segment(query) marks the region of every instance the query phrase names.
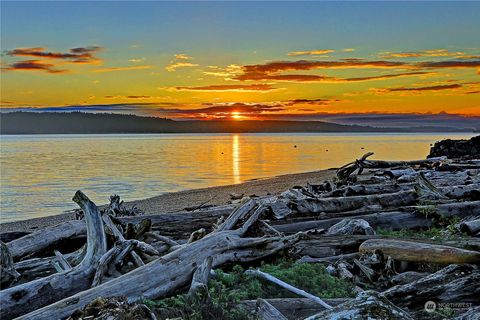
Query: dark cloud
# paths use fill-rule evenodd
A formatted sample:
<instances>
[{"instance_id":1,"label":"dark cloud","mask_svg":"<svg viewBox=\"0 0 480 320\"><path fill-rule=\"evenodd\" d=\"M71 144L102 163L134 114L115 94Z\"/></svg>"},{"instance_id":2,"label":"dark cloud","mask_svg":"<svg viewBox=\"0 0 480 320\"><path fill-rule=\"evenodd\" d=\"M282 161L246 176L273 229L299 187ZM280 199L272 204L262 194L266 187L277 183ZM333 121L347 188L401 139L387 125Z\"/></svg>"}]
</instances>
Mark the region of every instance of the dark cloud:
<instances>
[{"instance_id":1,"label":"dark cloud","mask_svg":"<svg viewBox=\"0 0 480 320\"><path fill-rule=\"evenodd\" d=\"M336 102L341 101L338 99L295 99L291 100L286 100L283 104L287 106L292 106L300 104L305 105L305 104L312 105L327 105L331 103L332 102Z\"/></svg>"},{"instance_id":2,"label":"dark cloud","mask_svg":"<svg viewBox=\"0 0 480 320\"><path fill-rule=\"evenodd\" d=\"M249 81L254 80L258 81L265 80L295 82L354 82L380 80L392 78L422 75L430 74L426 71L420 71L422 69L457 68L475 68L480 67L480 60L474 60L460 59L445 61L410 62L398 61L373 60L357 59L342 59L335 61L302 60L296 61L276 61L263 64L246 65L241 68L242 72L233 77L233 79L243 81ZM351 69L354 68L381 69L411 69L419 71L364 77L340 78L322 75L292 74L285 73L291 71L305 71L321 69Z\"/></svg>"},{"instance_id":3,"label":"dark cloud","mask_svg":"<svg viewBox=\"0 0 480 320\"><path fill-rule=\"evenodd\" d=\"M57 73L55 74L63 73L67 72L67 70L61 69L55 69L55 65L50 63L47 63L43 61L39 60L24 60L26 61L21 61L10 64L3 68L5 70L18 71L16 70L37 71L41 71L49 73Z\"/></svg>"},{"instance_id":4,"label":"dark cloud","mask_svg":"<svg viewBox=\"0 0 480 320\"><path fill-rule=\"evenodd\" d=\"M391 88L381 89L389 92L408 91L435 91L444 90L457 89L462 87L462 85L460 84L452 84L450 85L438 85L434 86L416 87L407 87Z\"/></svg>"},{"instance_id":5,"label":"dark cloud","mask_svg":"<svg viewBox=\"0 0 480 320\"><path fill-rule=\"evenodd\" d=\"M103 97L109 99L149 99L154 98L154 97L147 95L135 95L121 96L107 95Z\"/></svg>"},{"instance_id":6,"label":"dark cloud","mask_svg":"<svg viewBox=\"0 0 480 320\"><path fill-rule=\"evenodd\" d=\"M26 56L38 58L55 59L61 59L69 62L76 63L96 63L100 60L94 55L101 50L101 47L95 46L91 46L89 47L85 47L73 48L69 50L70 51L65 53L59 52L51 52L46 49L41 47L29 48L19 48L5 51L5 54L12 56Z\"/></svg>"},{"instance_id":7,"label":"dark cloud","mask_svg":"<svg viewBox=\"0 0 480 320\"><path fill-rule=\"evenodd\" d=\"M243 115L248 115L257 114L265 112L277 112L285 110L280 104L272 104L246 103L236 102L234 103L204 104L207 106L204 108L190 109L163 109L160 111L166 111L171 113L182 114L188 114L192 115L199 114L213 115L226 114L230 115L233 112L237 112Z\"/></svg>"},{"instance_id":8,"label":"dark cloud","mask_svg":"<svg viewBox=\"0 0 480 320\"><path fill-rule=\"evenodd\" d=\"M417 63L414 65L420 68L475 68L480 67L480 60L474 60L470 61L466 60L449 60L449 61L427 62L423 62Z\"/></svg>"},{"instance_id":9,"label":"dark cloud","mask_svg":"<svg viewBox=\"0 0 480 320\"><path fill-rule=\"evenodd\" d=\"M285 61L269 62L265 64L249 65L243 66L243 69L246 74L251 73L275 73L284 71L299 70L308 70L326 68L409 68L410 66L404 62L382 61L371 61L360 59L344 59L339 61L311 61L307 60L291 61Z\"/></svg>"}]
</instances>

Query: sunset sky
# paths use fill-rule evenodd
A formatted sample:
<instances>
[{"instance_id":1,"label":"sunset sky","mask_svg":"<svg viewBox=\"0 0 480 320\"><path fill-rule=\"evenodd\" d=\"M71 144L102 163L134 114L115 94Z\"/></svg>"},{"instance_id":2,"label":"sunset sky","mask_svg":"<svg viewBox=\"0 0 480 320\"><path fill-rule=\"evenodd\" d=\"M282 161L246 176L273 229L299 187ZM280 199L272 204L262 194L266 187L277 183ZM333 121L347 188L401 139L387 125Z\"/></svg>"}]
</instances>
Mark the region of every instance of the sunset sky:
<instances>
[{"instance_id":1,"label":"sunset sky","mask_svg":"<svg viewBox=\"0 0 480 320\"><path fill-rule=\"evenodd\" d=\"M263 2L175 2L9 2L1 1L1 102L3 111L30 108L47 111L64 110L83 110L91 112L121 112L181 119L326 119L326 114L401 113L443 113L480 116L480 2L406 2L402 3L380 2Z\"/></svg>"}]
</instances>

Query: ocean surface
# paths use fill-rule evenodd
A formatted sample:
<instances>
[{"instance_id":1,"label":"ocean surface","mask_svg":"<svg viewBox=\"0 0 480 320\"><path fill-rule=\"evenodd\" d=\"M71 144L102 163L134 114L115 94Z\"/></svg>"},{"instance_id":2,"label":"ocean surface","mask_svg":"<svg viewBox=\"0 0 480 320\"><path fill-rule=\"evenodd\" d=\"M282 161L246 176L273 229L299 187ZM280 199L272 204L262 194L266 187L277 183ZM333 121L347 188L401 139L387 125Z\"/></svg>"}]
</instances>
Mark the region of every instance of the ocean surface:
<instances>
[{"instance_id":1,"label":"ocean surface","mask_svg":"<svg viewBox=\"0 0 480 320\"><path fill-rule=\"evenodd\" d=\"M124 200L135 200L155 196L163 193L211 186L240 183L252 179L338 167L370 151L376 152L372 159L408 160L425 158L432 143L445 138L470 138L475 134L341 134L337 133L321 134L183 134L67 135L24 135L0 137L0 222L6 222L44 216L54 215L76 207L71 198L79 188L98 204L107 203L110 194L120 194Z\"/></svg>"}]
</instances>

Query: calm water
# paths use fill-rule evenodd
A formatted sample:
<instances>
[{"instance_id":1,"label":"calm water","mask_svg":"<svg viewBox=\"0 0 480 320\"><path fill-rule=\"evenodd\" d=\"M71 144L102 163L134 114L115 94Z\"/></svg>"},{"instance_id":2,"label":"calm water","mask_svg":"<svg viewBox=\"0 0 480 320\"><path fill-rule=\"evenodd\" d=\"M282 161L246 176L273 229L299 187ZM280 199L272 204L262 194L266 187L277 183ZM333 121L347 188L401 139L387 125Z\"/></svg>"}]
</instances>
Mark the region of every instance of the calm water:
<instances>
[{"instance_id":1,"label":"calm water","mask_svg":"<svg viewBox=\"0 0 480 320\"><path fill-rule=\"evenodd\" d=\"M48 135L26 136L2 136L0 161L1 169L0 202L0 222L4 222L57 214L77 206L70 200L77 189L81 189L97 203L106 203L110 194L117 193L127 200L140 199L174 191L218 185L239 183L251 179L291 173L337 167L369 151L376 152L373 158L403 160L425 158L432 143L445 138L471 138L472 134L449 135L435 134L230 134L153 135Z\"/></svg>"}]
</instances>

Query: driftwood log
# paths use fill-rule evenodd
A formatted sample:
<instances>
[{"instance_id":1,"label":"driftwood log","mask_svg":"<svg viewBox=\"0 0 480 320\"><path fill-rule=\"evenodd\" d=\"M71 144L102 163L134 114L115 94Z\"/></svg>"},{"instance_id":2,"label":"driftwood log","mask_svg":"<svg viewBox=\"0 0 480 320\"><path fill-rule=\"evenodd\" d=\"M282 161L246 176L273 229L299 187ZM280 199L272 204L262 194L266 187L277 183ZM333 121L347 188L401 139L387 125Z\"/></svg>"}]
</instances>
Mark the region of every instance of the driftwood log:
<instances>
[{"instance_id":1,"label":"driftwood log","mask_svg":"<svg viewBox=\"0 0 480 320\"><path fill-rule=\"evenodd\" d=\"M360 245L359 250L362 253L380 251L386 255L398 260L414 262L422 262L442 264L459 264L480 263L480 252L452 247L448 246L401 240L385 239L370 239Z\"/></svg>"}]
</instances>

